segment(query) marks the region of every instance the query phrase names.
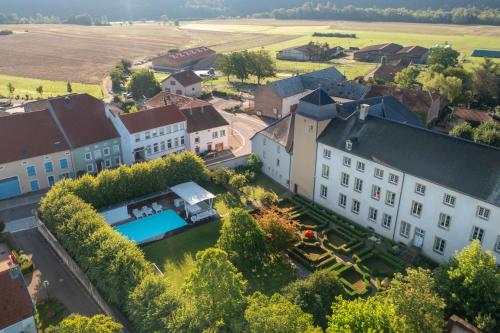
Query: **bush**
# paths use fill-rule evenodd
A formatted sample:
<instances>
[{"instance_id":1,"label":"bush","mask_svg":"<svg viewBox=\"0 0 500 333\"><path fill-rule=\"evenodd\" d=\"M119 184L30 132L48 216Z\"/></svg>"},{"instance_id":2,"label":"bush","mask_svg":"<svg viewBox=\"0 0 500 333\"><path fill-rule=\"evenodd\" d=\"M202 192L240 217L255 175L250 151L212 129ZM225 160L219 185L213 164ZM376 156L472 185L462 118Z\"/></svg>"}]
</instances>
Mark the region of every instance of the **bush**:
<instances>
[{"instance_id":1,"label":"bush","mask_svg":"<svg viewBox=\"0 0 500 333\"><path fill-rule=\"evenodd\" d=\"M267 191L264 192L259 195L258 201L259 200L261 204L261 205L267 208L268 208L274 205L278 202L279 198L278 197L275 193Z\"/></svg>"},{"instance_id":2,"label":"bush","mask_svg":"<svg viewBox=\"0 0 500 333\"><path fill-rule=\"evenodd\" d=\"M214 169L211 173L211 178L213 182L217 185L228 185L230 179L233 173L233 171L227 168L221 167Z\"/></svg>"},{"instance_id":3,"label":"bush","mask_svg":"<svg viewBox=\"0 0 500 333\"><path fill-rule=\"evenodd\" d=\"M247 163L248 168L256 172L260 171L263 165L263 163L260 159L256 154L252 153L249 157Z\"/></svg>"},{"instance_id":4,"label":"bush","mask_svg":"<svg viewBox=\"0 0 500 333\"><path fill-rule=\"evenodd\" d=\"M247 184L247 179L244 175L240 174L237 174L230 177L228 185L232 187L239 190Z\"/></svg>"}]
</instances>

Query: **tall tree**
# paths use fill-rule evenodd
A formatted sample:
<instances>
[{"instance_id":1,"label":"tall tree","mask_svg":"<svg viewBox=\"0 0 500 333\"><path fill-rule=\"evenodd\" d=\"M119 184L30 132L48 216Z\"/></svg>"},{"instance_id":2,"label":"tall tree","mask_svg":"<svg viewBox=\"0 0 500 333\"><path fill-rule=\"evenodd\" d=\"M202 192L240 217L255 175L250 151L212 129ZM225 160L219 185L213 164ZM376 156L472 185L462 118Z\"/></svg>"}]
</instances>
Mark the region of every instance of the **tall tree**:
<instances>
[{"instance_id":1,"label":"tall tree","mask_svg":"<svg viewBox=\"0 0 500 333\"><path fill-rule=\"evenodd\" d=\"M258 292L249 297L249 305L245 312L245 317L249 325L250 332L255 333L302 333L314 331L312 315L304 313L298 305L294 304L278 293L269 297Z\"/></svg>"},{"instance_id":2,"label":"tall tree","mask_svg":"<svg viewBox=\"0 0 500 333\"><path fill-rule=\"evenodd\" d=\"M127 89L132 95L135 98L140 98L144 96L148 98L153 96L158 93L161 89L159 82L156 79L153 73L147 69L142 69L134 72L131 76Z\"/></svg>"},{"instance_id":3,"label":"tall tree","mask_svg":"<svg viewBox=\"0 0 500 333\"><path fill-rule=\"evenodd\" d=\"M239 52L234 52L230 54L230 60L232 64L233 70L233 74L239 79L243 82L248 79L250 73L249 66L249 54L247 50Z\"/></svg>"},{"instance_id":4,"label":"tall tree","mask_svg":"<svg viewBox=\"0 0 500 333\"><path fill-rule=\"evenodd\" d=\"M223 327L230 331L239 332L244 326L244 322L243 313L246 306L246 301L244 295L247 285L246 281L229 260L228 254L223 250L215 248L210 248L206 250L199 252L196 257L196 265L194 269L187 278L183 289L188 300L195 308L197 320L201 323L201 330L218 325Z\"/></svg>"},{"instance_id":5,"label":"tall tree","mask_svg":"<svg viewBox=\"0 0 500 333\"><path fill-rule=\"evenodd\" d=\"M230 79L230 76L234 74L234 69L231 55L224 54L219 57L219 58L216 65L217 69L221 71L226 76L228 83Z\"/></svg>"},{"instance_id":6,"label":"tall tree","mask_svg":"<svg viewBox=\"0 0 500 333\"><path fill-rule=\"evenodd\" d=\"M456 77L450 76L446 77L441 73L437 73L428 81L424 82L424 86L427 90L437 92L447 98L451 103L461 94L462 90L462 80Z\"/></svg>"},{"instance_id":7,"label":"tall tree","mask_svg":"<svg viewBox=\"0 0 500 333\"><path fill-rule=\"evenodd\" d=\"M41 98L43 94L43 86L41 85L37 87L36 90L37 92L40 96Z\"/></svg>"},{"instance_id":8,"label":"tall tree","mask_svg":"<svg viewBox=\"0 0 500 333\"><path fill-rule=\"evenodd\" d=\"M420 70L415 66L409 66L401 71L397 73L396 73L394 82L395 82L398 87L405 88L412 88L416 85L418 85L417 77L419 76L420 72Z\"/></svg>"},{"instance_id":9,"label":"tall tree","mask_svg":"<svg viewBox=\"0 0 500 333\"><path fill-rule=\"evenodd\" d=\"M343 294L343 286L339 280L338 276L331 270L320 270L312 273L307 279L294 281L283 289L283 295L293 303L299 305L304 312L309 313L313 315L314 323L324 328L327 326L327 316L331 314L331 305L334 301L336 297Z\"/></svg>"},{"instance_id":10,"label":"tall tree","mask_svg":"<svg viewBox=\"0 0 500 333\"><path fill-rule=\"evenodd\" d=\"M500 147L500 123L495 120L491 120L481 124L476 128L474 130L473 137L474 141L482 143L496 147Z\"/></svg>"},{"instance_id":11,"label":"tall tree","mask_svg":"<svg viewBox=\"0 0 500 333\"><path fill-rule=\"evenodd\" d=\"M174 311L180 307L180 302L172 287L163 276L149 274L145 277L137 287L133 290L129 296L127 307L127 311L130 319L133 323L138 332L143 332L145 333L166 331L166 325L170 320Z\"/></svg>"},{"instance_id":12,"label":"tall tree","mask_svg":"<svg viewBox=\"0 0 500 333\"><path fill-rule=\"evenodd\" d=\"M68 93L72 93L73 91L72 86L70 82L67 82L67 91Z\"/></svg>"},{"instance_id":13,"label":"tall tree","mask_svg":"<svg viewBox=\"0 0 500 333\"><path fill-rule=\"evenodd\" d=\"M257 77L257 84L261 85L260 84L262 78L272 77L276 75L276 68L275 63L269 52L262 49L257 51L251 52L248 53L249 63L248 65L249 69L249 73Z\"/></svg>"},{"instance_id":14,"label":"tall tree","mask_svg":"<svg viewBox=\"0 0 500 333\"><path fill-rule=\"evenodd\" d=\"M500 101L500 65L494 62L491 59L487 58L479 66L475 66L472 71L473 83L473 91L480 104L491 106L496 106Z\"/></svg>"},{"instance_id":15,"label":"tall tree","mask_svg":"<svg viewBox=\"0 0 500 333\"><path fill-rule=\"evenodd\" d=\"M247 272L256 269L262 268L264 264L268 261L269 253L265 235L263 231L251 215L242 209L233 209L224 220L217 246L228 253L229 257L236 267L242 271Z\"/></svg>"},{"instance_id":16,"label":"tall tree","mask_svg":"<svg viewBox=\"0 0 500 333\"><path fill-rule=\"evenodd\" d=\"M292 246L297 240L297 233L296 227L292 224L293 218L290 210L280 209L276 207L271 207L260 211L262 212L256 218L257 223L263 230L267 238L272 251L276 253L284 252Z\"/></svg>"},{"instance_id":17,"label":"tall tree","mask_svg":"<svg viewBox=\"0 0 500 333\"><path fill-rule=\"evenodd\" d=\"M49 331L51 330L58 333L122 333L122 325L113 321L110 317L103 315L96 315L92 317L87 317L79 315L72 315L61 322L55 327L50 328Z\"/></svg>"},{"instance_id":18,"label":"tall tree","mask_svg":"<svg viewBox=\"0 0 500 333\"><path fill-rule=\"evenodd\" d=\"M8 87L9 95L12 99L13 95L13 94L16 88L14 86L10 81L7 86Z\"/></svg>"},{"instance_id":19,"label":"tall tree","mask_svg":"<svg viewBox=\"0 0 500 333\"><path fill-rule=\"evenodd\" d=\"M446 311L448 315L456 314L477 325L485 332L495 332L495 325L500 325L500 309L499 305L500 295L500 271L496 264L496 258L488 251L483 251L481 244L478 240L474 240L471 244L452 256L449 260L438 269L436 276L436 285L438 291L446 301L447 306ZM487 322L488 326L479 325ZM490 318L486 322L484 318Z\"/></svg>"},{"instance_id":20,"label":"tall tree","mask_svg":"<svg viewBox=\"0 0 500 333\"><path fill-rule=\"evenodd\" d=\"M427 61L428 65L435 65L437 64L443 66L444 68L453 67L458 64L458 58L460 54L459 52L455 50L450 47L435 47L430 50L429 55Z\"/></svg>"},{"instance_id":21,"label":"tall tree","mask_svg":"<svg viewBox=\"0 0 500 333\"><path fill-rule=\"evenodd\" d=\"M405 275L398 273L396 274L384 296L386 301L393 305L397 314L402 320L407 332L417 332L440 333L443 331L444 321L444 311L445 304L443 299L434 292L435 288L435 283L430 271L420 268L418 269L408 269Z\"/></svg>"}]
</instances>

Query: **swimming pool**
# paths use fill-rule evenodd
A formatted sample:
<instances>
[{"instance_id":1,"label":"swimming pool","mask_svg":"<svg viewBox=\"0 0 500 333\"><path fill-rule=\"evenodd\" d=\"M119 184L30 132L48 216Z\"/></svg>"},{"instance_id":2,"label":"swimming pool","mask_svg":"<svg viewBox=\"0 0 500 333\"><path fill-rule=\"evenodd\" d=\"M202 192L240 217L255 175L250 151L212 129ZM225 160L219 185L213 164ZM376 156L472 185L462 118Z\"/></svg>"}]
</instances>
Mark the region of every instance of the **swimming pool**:
<instances>
[{"instance_id":1,"label":"swimming pool","mask_svg":"<svg viewBox=\"0 0 500 333\"><path fill-rule=\"evenodd\" d=\"M139 244L149 240L153 240L161 238L165 234L169 232L180 228L188 224L172 210L168 210L151 216L145 217L113 228L125 237Z\"/></svg>"}]
</instances>

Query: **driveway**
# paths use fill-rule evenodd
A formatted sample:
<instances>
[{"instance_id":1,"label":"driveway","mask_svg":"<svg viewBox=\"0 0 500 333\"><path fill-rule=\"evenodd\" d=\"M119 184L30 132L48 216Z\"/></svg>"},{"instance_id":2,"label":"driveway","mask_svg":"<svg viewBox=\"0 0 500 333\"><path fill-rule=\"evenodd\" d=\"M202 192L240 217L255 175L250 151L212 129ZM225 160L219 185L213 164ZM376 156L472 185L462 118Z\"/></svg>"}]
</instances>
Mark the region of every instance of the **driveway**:
<instances>
[{"instance_id":1,"label":"driveway","mask_svg":"<svg viewBox=\"0 0 500 333\"><path fill-rule=\"evenodd\" d=\"M56 254L51 250L50 246L43 238L36 228L28 230L20 231L12 234L18 246L27 254L32 256L36 269L31 275L25 277L30 294L34 300L43 299L47 297L47 293L42 284L43 281L49 281L49 287L48 292L50 297L58 299L72 313L78 313L84 315L91 316L102 312L97 305L83 289L73 276L59 260Z\"/></svg>"},{"instance_id":2,"label":"driveway","mask_svg":"<svg viewBox=\"0 0 500 333\"><path fill-rule=\"evenodd\" d=\"M0 221L4 221L7 222L24 218L32 216L32 210L38 208L40 199L45 195L46 191L38 191L40 192L26 194L21 196L9 199L4 200L0 200Z\"/></svg>"}]
</instances>

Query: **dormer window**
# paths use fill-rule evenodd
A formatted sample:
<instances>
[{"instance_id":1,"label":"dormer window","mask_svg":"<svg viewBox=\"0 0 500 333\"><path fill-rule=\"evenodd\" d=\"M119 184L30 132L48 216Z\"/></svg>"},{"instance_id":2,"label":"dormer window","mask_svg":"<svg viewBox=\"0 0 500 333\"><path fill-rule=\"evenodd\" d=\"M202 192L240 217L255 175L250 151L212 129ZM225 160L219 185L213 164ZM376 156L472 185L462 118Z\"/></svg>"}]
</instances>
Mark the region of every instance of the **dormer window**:
<instances>
[{"instance_id":1,"label":"dormer window","mask_svg":"<svg viewBox=\"0 0 500 333\"><path fill-rule=\"evenodd\" d=\"M345 148L346 150L351 151L352 149L352 141L350 140L346 140L345 144Z\"/></svg>"}]
</instances>

